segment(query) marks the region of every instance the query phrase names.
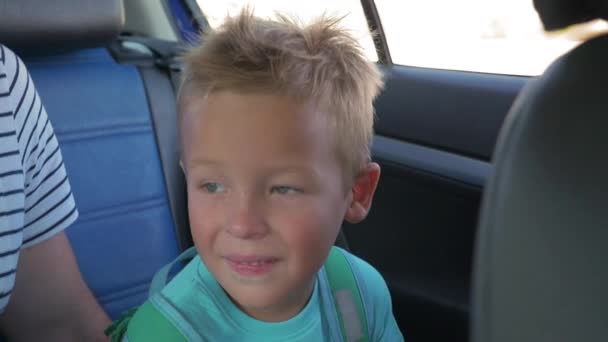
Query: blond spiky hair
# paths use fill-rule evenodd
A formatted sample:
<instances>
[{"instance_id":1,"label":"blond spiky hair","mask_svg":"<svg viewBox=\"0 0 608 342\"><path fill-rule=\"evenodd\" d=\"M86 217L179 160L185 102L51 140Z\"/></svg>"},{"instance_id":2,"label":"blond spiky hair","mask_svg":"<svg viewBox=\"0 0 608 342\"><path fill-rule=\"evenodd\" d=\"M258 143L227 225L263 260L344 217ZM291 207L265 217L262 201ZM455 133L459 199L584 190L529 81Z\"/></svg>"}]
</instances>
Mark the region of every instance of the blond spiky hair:
<instances>
[{"instance_id":1,"label":"blond spiky hair","mask_svg":"<svg viewBox=\"0 0 608 342\"><path fill-rule=\"evenodd\" d=\"M351 36L347 30L339 26L341 18L323 16L305 25L295 17L278 14L276 20L256 18L251 9L246 8L237 16L227 18L221 27L203 34L201 44L192 48L184 57L185 64L184 77L178 99L181 113L188 98L205 96L214 91L228 90L240 92L268 93L288 96L299 102L311 102L328 115L328 121L334 130L338 155L352 176L356 176L370 159L369 147L373 136L373 125L374 117L373 102L383 85L382 77L375 65L368 60L356 39Z\"/></svg>"}]
</instances>

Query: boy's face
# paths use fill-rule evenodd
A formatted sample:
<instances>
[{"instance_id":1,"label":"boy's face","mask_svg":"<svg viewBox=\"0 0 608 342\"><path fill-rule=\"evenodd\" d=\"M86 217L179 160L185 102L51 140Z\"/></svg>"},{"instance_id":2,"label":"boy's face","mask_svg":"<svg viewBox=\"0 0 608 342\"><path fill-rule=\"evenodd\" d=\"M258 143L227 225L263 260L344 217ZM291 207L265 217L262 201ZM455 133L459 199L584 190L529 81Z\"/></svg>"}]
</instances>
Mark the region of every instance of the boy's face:
<instances>
[{"instance_id":1,"label":"boy's face","mask_svg":"<svg viewBox=\"0 0 608 342\"><path fill-rule=\"evenodd\" d=\"M210 94L205 100L194 101L190 106L184 124L184 166L187 178L189 214L194 242L204 263L237 305L254 318L267 321L283 321L297 314L307 302L312 290L316 273L322 265L338 233L343 219L352 203L353 191L344 188L343 169L338 160L326 119L310 106L298 105L285 97L256 94L247 95L224 91Z\"/></svg>"}]
</instances>

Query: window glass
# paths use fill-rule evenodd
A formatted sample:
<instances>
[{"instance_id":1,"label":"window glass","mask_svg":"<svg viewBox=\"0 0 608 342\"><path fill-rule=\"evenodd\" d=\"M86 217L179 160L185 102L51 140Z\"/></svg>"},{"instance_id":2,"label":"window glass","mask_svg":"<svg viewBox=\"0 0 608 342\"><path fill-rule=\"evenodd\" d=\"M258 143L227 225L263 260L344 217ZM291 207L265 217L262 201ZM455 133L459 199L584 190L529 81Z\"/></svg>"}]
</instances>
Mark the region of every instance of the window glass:
<instances>
[{"instance_id":1,"label":"window glass","mask_svg":"<svg viewBox=\"0 0 608 342\"><path fill-rule=\"evenodd\" d=\"M435 68L519 75L539 75L556 58L574 47L586 36L606 29L606 23L598 21L549 34L545 33L531 0L375 0L376 6L378 10L393 62L397 64Z\"/></svg>"},{"instance_id":2,"label":"window glass","mask_svg":"<svg viewBox=\"0 0 608 342\"><path fill-rule=\"evenodd\" d=\"M325 13L329 15L340 16L345 16L342 22L343 26L351 30L354 36L358 38L368 57L373 61L377 61L377 55L367 24L360 0L308 0L302 1L268 0L253 1L241 0L216 0L212 1L206 0L198 0L197 2L202 12L212 28L218 27L223 21L228 14L232 15L236 14L244 7L248 5L253 8L255 15L262 17L273 17L276 12L296 15L299 18L306 22Z\"/></svg>"}]
</instances>

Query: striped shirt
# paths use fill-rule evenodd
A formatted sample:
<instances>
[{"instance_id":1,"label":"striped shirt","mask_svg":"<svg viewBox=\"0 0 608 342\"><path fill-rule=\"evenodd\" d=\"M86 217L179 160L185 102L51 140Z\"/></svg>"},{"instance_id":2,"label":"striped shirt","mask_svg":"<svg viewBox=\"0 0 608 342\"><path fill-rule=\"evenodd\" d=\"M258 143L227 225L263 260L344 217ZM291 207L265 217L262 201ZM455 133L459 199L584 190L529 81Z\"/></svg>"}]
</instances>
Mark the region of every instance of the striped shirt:
<instances>
[{"instance_id":1,"label":"striped shirt","mask_svg":"<svg viewBox=\"0 0 608 342\"><path fill-rule=\"evenodd\" d=\"M67 177L58 143L44 108L25 65L16 54L0 44L0 313L6 307L13 289L17 264L20 250L44 241L61 231L75 221L78 215Z\"/></svg>"}]
</instances>

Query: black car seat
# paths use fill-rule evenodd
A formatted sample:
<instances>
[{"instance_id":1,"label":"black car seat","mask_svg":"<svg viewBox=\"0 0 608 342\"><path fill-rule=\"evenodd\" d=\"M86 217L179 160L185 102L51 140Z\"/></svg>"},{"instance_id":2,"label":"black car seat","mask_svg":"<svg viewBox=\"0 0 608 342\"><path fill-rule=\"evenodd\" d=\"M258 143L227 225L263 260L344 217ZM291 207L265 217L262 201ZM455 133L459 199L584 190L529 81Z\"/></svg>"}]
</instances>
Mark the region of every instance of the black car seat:
<instances>
[{"instance_id":1,"label":"black car seat","mask_svg":"<svg viewBox=\"0 0 608 342\"><path fill-rule=\"evenodd\" d=\"M517 98L502 129L494 156L495 169L484 195L475 256L471 341L479 342L606 341L608 337L608 135L608 34L589 40L558 59L539 77L530 81ZM608 18L608 1L562 1L536 0L536 7L547 29L555 29L596 18Z\"/></svg>"}]
</instances>

